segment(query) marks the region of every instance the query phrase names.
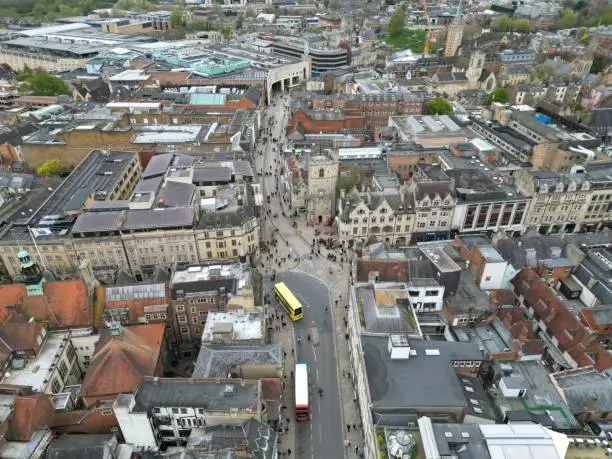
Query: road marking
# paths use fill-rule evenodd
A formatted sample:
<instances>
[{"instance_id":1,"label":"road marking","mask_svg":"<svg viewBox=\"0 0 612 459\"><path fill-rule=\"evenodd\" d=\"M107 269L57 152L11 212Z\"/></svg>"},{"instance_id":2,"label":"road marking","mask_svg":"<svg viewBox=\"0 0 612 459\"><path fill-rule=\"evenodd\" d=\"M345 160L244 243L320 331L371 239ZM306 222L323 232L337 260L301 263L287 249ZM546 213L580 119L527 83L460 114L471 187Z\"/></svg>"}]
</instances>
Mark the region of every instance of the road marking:
<instances>
[{"instance_id":1,"label":"road marking","mask_svg":"<svg viewBox=\"0 0 612 459\"><path fill-rule=\"evenodd\" d=\"M304 305L305 303L305 307L308 309L310 309L310 306L300 294L296 293L295 294L298 298L299 296L299 298Z\"/></svg>"},{"instance_id":2,"label":"road marking","mask_svg":"<svg viewBox=\"0 0 612 459\"><path fill-rule=\"evenodd\" d=\"M316 373L317 385L320 385L319 380L319 370L317 367Z\"/></svg>"},{"instance_id":3,"label":"road marking","mask_svg":"<svg viewBox=\"0 0 612 459\"><path fill-rule=\"evenodd\" d=\"M315 363L317 360L317 356L315 348L313 346L313 351Z\"/></svg>"},{"instance_id":4,"label":"road marking","mask_svg":"<svg viewBox=\"0 0 612 459\"><path fill-rule=\"evenodd\" d=\"M322 426L320 422L318 426L319 432L319 445L323 446L321 445L323 444L322 437Z\"/></svg>"}]
</instances>

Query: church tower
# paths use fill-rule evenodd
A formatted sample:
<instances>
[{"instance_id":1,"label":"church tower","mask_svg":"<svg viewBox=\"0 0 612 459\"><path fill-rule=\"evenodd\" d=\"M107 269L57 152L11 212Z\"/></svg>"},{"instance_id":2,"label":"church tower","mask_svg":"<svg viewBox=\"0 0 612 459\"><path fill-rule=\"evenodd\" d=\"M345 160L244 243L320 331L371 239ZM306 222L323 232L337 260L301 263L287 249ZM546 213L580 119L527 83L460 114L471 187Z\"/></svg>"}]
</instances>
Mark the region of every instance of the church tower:
<instances>
[{"instance_id":1,"label":"church tower","mask_svg":"<svg viewBox=\"0 0 612 459\"><path fill-rule=\"evenodd\" d=\"M444 55L446 57L450 57L455 55L461 44L465 25L464 24L461 15L461 0L458 5L456 14L452 22L448 27L446 40L445 44Z\"/></svg>"},{"instance_id":2,"label":"church tower","mask_svg":"<svg viewBox=\"0 0 612 459\"><path fill-rule=\"evenodd\" d=\"M327 224L329 219L335 217L336 185L338 174L338 162L330 151L324 151L320 153L312 152L309 158L308 169L308 219L316 224Z\"/></svg>"},{"instance_id":3,"label":"church tower","mask_svg":"<svg viewBox=\"0 0 612 459\"><path fill-rule=\"evenodd\" d=\"M469 64L468 68L466 72L466 76L468 80L470 89L477 89L479 86L479 80L482 74L485 63L486 56L484 52L480 51L473 51L470 56Z\"/></svg>"}]
</instances>

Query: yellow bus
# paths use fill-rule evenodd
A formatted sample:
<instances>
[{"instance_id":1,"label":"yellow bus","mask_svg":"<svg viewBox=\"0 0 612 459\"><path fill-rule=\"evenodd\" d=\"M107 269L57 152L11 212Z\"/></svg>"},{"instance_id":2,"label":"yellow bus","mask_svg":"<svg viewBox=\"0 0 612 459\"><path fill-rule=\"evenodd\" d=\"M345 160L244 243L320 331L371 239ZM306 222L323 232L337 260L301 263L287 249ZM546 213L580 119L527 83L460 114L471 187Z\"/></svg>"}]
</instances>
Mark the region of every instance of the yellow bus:
<instances>
[{"instance_id":1,"label":"yellow bus","mask_svg":"<svg viewBox=\"0 0 612 459\"><path fill-rule=\"evenodd\" d=\"M277 302L283 306L287 312L290 318L294 321L299 320L303 318L303 307L286 285L284 282L280 282L274 285L275 299L276 297Z\"/></svg>"}]
</instances>

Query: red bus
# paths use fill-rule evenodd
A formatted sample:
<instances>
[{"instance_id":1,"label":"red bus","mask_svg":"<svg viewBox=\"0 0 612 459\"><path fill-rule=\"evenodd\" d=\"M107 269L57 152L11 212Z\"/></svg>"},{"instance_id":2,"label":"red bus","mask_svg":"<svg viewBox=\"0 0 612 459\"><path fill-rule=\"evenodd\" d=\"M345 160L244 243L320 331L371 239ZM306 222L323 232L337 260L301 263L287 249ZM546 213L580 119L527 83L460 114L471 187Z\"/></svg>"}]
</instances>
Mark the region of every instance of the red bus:
<instances>
[{"instance_id":1,"label":"red bus","mask_svg":"<svg viewBox=\"0 0 612 459\"><path fill-rule=\"evenodd\" d=\"M296 422L304 422L310 420L309 399L308 371L306 362L297 362L295 366L295 412Z\"/></svg>"}]
</instances>

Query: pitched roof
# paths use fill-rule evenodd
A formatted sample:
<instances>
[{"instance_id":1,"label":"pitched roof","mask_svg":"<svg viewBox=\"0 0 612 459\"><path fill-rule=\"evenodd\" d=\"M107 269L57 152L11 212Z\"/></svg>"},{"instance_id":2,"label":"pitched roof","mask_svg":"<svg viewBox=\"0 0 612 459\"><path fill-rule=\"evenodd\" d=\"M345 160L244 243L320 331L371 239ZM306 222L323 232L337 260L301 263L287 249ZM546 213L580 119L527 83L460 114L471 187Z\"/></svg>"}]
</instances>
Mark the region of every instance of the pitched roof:
<instances>
[{"instance_id":1,"label":"pitched roof","mask_svg":"<svg viewBox=\"0 0 612 459\"><path fill-rule=\"evenodd\" d=\"M600 371L612 367L612 354L597 342L596 335L584 326L565 306L557 297L554 290L548 287L533 269L524 269L511 280L518 294L523 295L526 304L532 307L537 318L545 323L549 334L555 337L561 347L568 353L578 366L594 366Z\"/></svg>"},{"instance_id":2,"label":"pitched roof","mask_svg":"<svg viewBox=\"0 0 612 459\"><path fill-rule=\"evenodd\" d=\"M7 437L10 441L29 441L34 432L39 429L51 426L51 420L54 408L47 394L37 394L28 396L17 396L15 399L14 409L15 415L11 422Z\"/></svg>"},{"instance_id":3,"label":"pitched roof","mask_svg":"<svg viewBox=\"0 0 612 459\"><path fill-rule=\"evenodd\" d=\"M44 324L33 322L18 322L10 321L9 323L0 325L0 338L12 349L17 351L22 350L33 350L36 354L40 348L40 343L37 342L37 339L40 335Z\"/></svg>"},{"instance_id":4,"label":"pitched roof","mask_svg":"<svg viewBox=\"0 0 612 459\"><path fill-rule=\"evenodd\" d=\"M159 324L137 325L123 328L116 336L108 329L102 330L98 343L88 371L82 385L82 393L84 398L133 392L141 382L143 377L155 375L156 368L160 354L164 336L165 324Z\"/></svg>"},{"instance_id":5,"label":"pitched roof","mask_svg":"<svg viewBox=\"0 0 612 459\"><path fill-rule=\"evenodd\" d=\"M43 295L28 295L25 284L14 284L0 287L0 322L3 322L14 313L14 309L6 306L11 305L21 307L23 313L33 317L38 321L48 321L51 328L59 328L88 326L92 324L92 312L85 282L81 279L45 282L42 287Z\"/></svg>"},{"instance_id":6,"label":"pitched roof","mask_svg":"<svg viewBox=\"0 0 612 459\"><path fill-rule=\"evenodd\" d=\"M97 408L88 410L79 410L64 412L56 412L53 416L51 426L55 432L61 433L96 434L109 433L113 427L118 427L118 422L114 413L112 410L105 410Z\"/></svg>"}]
</instances>

